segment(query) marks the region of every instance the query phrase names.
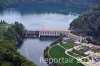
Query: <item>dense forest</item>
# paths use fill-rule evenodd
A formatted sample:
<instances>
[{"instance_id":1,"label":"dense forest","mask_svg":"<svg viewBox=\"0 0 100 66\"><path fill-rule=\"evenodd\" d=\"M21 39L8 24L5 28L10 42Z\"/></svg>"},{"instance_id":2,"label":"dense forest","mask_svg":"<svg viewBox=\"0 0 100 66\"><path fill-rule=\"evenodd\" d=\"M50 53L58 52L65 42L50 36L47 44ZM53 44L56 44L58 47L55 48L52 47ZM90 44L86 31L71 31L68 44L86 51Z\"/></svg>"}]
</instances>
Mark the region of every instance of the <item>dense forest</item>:
<instances>
[{"instance_id":1,"label":"dense forest","mask_svg":"<svg viewBox=\"0 0 100 66\"><path fill-rule=\"evenodd\" d=\"M48 4L53 5L66 6L64 7L68 6L77 8L82 8L80 7L85 8L87 8L92 6L96 4L99 4L100 2L100 0L0 0L0 6L1 8L12 7L26 5L30 5L41 4L50 5ZM75 6L73 6L73 5L74 5Z\"/></svg>"},{"instance_id":2,"label":"dense forest","mask_svg":"<svg viewBox=\"0 0 100 66\"><path fill-rule=\"evenodd\" d=\"M20 23L16 22L13 24L8 24L4 21L1 21L0 24L0 66L36 66L34 63L28 60L24 57L19 54L16 50L16 48L17 44L21 43L23 38L24 38L25 33L25 29L23 25Z\"/></svg>"},{"instance_id":3,"label":"dense forest","mask_svg":"<svg viewBox=\"0 0 100 66\"><path fill-rule=\"evenodd\" d=\"M100 6L96 6L86 12L82 14L70 24L70 29L73 30L74 33L80 35L87 36L88 38L86 39L90 42L89 43L97 44L100 45Z\"/></svg>"}]
</instances>

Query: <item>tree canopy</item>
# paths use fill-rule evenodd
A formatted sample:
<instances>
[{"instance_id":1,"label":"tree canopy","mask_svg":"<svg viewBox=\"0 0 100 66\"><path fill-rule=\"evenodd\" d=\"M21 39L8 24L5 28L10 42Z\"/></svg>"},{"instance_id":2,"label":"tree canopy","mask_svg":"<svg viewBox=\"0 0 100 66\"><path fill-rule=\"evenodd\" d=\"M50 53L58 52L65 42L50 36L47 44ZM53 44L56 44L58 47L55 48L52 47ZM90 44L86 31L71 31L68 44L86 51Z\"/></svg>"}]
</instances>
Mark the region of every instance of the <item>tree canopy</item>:
<instances>
[{"instance_id":1,"label":"tree canopy","mask_svg":"<svg viewBox=\"0 0 100 66\"><path fill-rule=\"evenodd\" d=\"M99 44L100 46L100 6L98 6L100 5L96 6L86 12L82 14L70 24L70 29L73 30L74 33L79 35L88 36L86 37L91 37L92 43L95 44Z\"/></svg>"}]
</instances>

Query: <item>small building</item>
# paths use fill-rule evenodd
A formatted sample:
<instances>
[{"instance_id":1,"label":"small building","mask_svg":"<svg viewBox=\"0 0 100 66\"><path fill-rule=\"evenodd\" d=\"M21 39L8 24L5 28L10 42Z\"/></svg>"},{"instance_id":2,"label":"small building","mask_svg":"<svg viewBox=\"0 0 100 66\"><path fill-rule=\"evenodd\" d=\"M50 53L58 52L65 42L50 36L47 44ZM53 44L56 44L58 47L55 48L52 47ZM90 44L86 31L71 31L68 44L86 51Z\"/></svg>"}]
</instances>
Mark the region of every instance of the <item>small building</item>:
<instances>
[{"instance_id":1,"label":"small building","mask_svg":"<svg viewBox=\"0 0 100 66\"><path fill-rule=\"evenodd\" d=\"M75 50L79 50L83 49L82 45L79 45L74 47Z\"/></svg>"},{"instance_id":2,"label":"small building","mask_svg":"<svg viewBox=\"0 0 100 66\"><path fill-rule=\"evenodd\" d=\"M95 53L91 51L87 51L87 52L84 53L88 55L93 55Z\"/></svg>"},{"instance_id":3,"label":"small building","mask_svg":"<svg viewBox=\"0 0 100 66\"><path fill-rule=\"evenodd\" d=\"M68 37L73 39L78 42L81 42L85 40L87 38L84 37L75 35L75 34L70 33L69 32Z\"/></svg>"},{"instance_id":4,"label":"small building","mask_svg":"<svg viewBox=\"0 0 100 66\"><path fill-rule=\"evenodd\" d=\"M62 41L66 43L67 42L75 42L73 39L64 37Z\"/></svg>"},{"instance_id":5,"label":"small building","mask_svg":"<svg viewBox=\"0 0 100 66\"><path fill-rule=\"evenodd\" d=\"M95 50L100 50L100 46L94 45L92 45L91 48Z\"/></svg>"}]
</instances>

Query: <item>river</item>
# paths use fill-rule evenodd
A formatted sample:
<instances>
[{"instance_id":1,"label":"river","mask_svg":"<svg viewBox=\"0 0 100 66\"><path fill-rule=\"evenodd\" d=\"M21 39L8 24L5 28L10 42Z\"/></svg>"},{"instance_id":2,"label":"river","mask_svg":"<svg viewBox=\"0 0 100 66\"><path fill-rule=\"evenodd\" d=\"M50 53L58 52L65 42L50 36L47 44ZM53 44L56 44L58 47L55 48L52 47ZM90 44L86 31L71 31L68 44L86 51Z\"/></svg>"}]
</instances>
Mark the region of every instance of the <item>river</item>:
<instances>
[{"instance_id":1,"label":"river","mask_svg":"<svg viewBox=\"0 0 100 66\"><path fill-rule=\"evenodd\" d=\"M4 20L8 23L14 23L16 21L20 22L24 25L26 29L31 30L47 29L64 29L62 30L66 29L64 30L68 29L69 25L71 22L73 20L79 16L79 12L78 11L74 9L66 8L65 9L62 7L64 9L60 9L56 10L58 9L51 7L54 9L48 10L47 11L45 7L45 10L43 10L44 8L41 9L37 8L38 9L30 8L10 8L4 9L0 11L0 20ZM34 62L39 66L49 66L45 63L40 63L40 57L43 57L43 53L45 48L50 45L50 43L54 41L56 39L52 38L39 39L37 38L28 38L24 40L23 44L19 47L17 51L22 55L29 59L30 60Z\"/></svg>"}]
</instances>

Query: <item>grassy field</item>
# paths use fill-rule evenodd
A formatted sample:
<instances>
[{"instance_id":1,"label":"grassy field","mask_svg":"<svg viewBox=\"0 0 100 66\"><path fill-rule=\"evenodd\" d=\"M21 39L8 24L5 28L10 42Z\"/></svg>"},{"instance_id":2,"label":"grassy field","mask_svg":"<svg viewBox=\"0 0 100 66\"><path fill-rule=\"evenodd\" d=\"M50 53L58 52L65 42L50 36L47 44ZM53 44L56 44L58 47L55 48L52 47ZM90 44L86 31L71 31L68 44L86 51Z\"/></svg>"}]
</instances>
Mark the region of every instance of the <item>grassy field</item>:
<instances>
[{"instance_id":1,"label":"grassy field","mask_svg":"<svg viewBox=\"0 0 100 66\"><path fill-rule=\"evenodd\" d=\"M75 50L71 51L72 52L69 51L68 53L73 56L76 57L86 57L88 55L86 55L82 52Z\"/></svg>"},{"instance_id":2,"label":"grassy field","mask_svg":"<svg viewBox=\"0 0 100 66\"><path fill-rule=\"evenodd\" d=\"M64 44L62 44L60 45L66 49L69 49L74 47L75 46L77 45L73 42L68 42Z\"/></svg>"},{"instance_id":3,"label":"grassy field","mask_svg":"<svg viewBox=\"0 0 100 66\"><path fill-rule=\"evenodd\" d=\"M68 61L64 63L61 61L59 62L67 66L84 66L84 65L80 63L76 63L79 62L75 59L66 54L65 55L65 50L60 46L58 45L53 46L49 51L49 56L50 54L51 58L60 60L58 59L63 58L64 58L64 62L65 61L67 60ZM74 59L71 61L69 60Z\"/></svg>"}]
</instances>

